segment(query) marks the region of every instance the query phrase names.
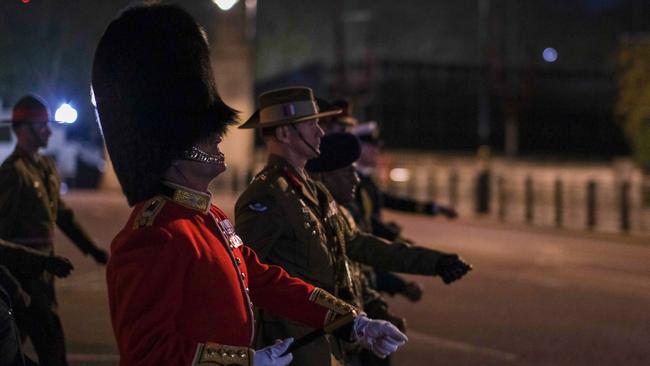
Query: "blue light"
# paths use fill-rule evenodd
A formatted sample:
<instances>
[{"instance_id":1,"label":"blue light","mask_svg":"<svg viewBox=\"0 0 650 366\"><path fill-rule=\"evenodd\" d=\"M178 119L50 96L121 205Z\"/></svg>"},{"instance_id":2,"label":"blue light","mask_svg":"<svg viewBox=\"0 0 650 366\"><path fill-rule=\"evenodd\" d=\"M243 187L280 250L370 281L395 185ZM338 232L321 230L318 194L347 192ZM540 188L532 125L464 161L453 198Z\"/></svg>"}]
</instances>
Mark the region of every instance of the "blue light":
<instances>
[{"instance_id":1,"label":"blue light","mask_svg":"<svg viewBox=\"0 0 650 366\"><path fill-rule=\"evenodd\" d=\"M543 58L546 62L552 63L556 61L558 58L558 53L556 49L551 47L549 47L544 49L542 54Z\"/></svg>"},{"instance_id":2,"label":"blue light","mask_svg":"<svg viewBox=\"0 0 650 366\"><path fill-rule=\"evenodd\" d=\"M76 110L68 103L64 103L56 110L55 115L55 120L60 123L70 124L74 123L77 119L78 114Z\"/></svg>"}]
</instances>

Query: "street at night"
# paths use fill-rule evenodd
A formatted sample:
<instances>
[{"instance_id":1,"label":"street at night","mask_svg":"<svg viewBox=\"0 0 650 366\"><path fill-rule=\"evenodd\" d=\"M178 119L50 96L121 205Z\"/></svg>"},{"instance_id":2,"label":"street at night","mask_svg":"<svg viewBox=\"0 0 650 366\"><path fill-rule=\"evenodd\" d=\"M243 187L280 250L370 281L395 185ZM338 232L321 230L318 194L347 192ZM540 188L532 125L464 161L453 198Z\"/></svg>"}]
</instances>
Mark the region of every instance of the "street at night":
<instances>
[{"instance_id":1,"label":"street at night","mask_svg":"<svg viewBox=\"0 0 650 366\"><path fill-rule=\"evenodd\" d=\"M458 282L446 287L438 278L411 276L425 287L424 299L415 304L401 298L390 299L393 311L407 317L410 342L395 355L395 365L645 365L650 361L650 311L650 250L647 238L585 233L500 224L480 219L462 217L455 221L411 215L388 213L387 218L403 225L405 235L419 244L442 250L457 252L474 265L474 271ZM85 258L57 232L57 252L73 259L76 269L70 277L58 282L58 297L68 345L69 359L72 365L115 365L118 359L109 319L104 269ZM117 192L71 192L64 198L76 211L81 221L105 247L126 220L129 210L122 195ZM229 193L216 196L216 201L231 216L235 197Z\"/></svg>"},{"instance_id":2,"label":"street at night","mask_svg":"<svg viewBox=\"0 0 650 366\"><path fill-rule=\"evenodd\" d=\"M650 0L457 0L275 0L97 0L91 1L1 0L0 11L0 366L208 366L485 366L650 366ZM406 271L396 277L382 271Z\"/></svg>"}]
</instances>

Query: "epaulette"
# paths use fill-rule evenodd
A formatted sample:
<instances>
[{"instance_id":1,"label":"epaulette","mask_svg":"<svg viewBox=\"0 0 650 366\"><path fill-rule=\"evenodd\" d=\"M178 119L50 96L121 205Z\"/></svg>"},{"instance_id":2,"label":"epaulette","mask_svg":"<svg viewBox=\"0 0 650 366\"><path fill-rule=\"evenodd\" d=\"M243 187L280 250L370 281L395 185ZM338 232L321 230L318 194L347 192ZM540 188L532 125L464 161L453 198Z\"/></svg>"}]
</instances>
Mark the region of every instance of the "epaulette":
<instances>
[{"instance_id":1,"label":"epaulette","mask_svg":"<svg viewBox=\"0 0 650 366\"><path fill-rule=\"evenodd\" d=\"M286 179L280 172L277 166L273 166L263 170L253 178L253 182L256 182L264 184L269 184L270 187L275 189L277 186L281 191L285 191L288 189L289 185Z\"/></svg>"},{"instance_id":2,"label":"epaulette","mask_svg":"<svg viewBox=\"0 0 650 366\"><path fill-rule=\"evenodd\" d=\"M133 229L136 230L142 227L147 226L151 226L157 216L161 211L167 201L167 199L161 196L156 196L145 203L135 219L133 225Z\"/></svg>"}]
</instances>

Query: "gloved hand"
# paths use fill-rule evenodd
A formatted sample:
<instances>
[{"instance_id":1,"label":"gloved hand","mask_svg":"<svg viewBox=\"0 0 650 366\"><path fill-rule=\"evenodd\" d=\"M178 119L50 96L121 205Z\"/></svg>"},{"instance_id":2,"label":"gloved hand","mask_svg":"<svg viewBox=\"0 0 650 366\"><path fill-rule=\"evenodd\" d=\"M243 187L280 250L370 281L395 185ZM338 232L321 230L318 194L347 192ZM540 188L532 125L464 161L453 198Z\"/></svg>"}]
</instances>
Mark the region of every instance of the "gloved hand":
<instances>
[{"instance_id":1,"label":"gloved hand","mask_svg":"<svg viewBox=\"0 0 650 366\"><path fill-rule=\"evenodd\" d=\"M103 265L107 264L108 260L108 253L104 250L98 247L97 246L94 250L89 253L98 264L102 264Z\"/></svg>"},{"instance_id":2,"label":"gloved hand","mask_svg":"<svg viewBox=\"0 0 650 366\"><path fill-rule=\"evenodd\" d=\"M258 366L286 366L292 361L293 357L291 353L284 356L279 356L286 351L294 340L293 338L288 338L283 340L277 340L275 344L261 349L254 352L253 359L253 365Z\"/></svg>"},{"instance_id":3,"label":"gloved hand","mask_svg":"<svg viewBox=\"0 0 650 366\"><path fill-rule=\"evenodd\" d=\"M421 285L417 283L412 281L408 281L405 285L404 288L401 293L411 302L415 302L419 301L422 297L423 293L423 289Z\"/></svg>"},{"instance_id":4,"label":"gloved hand","mask_svg":"<svg viewBox=\"0 0 650 366\"><path fill-rule=\"evenodd\" d=\"M408 341L406 335L399 331L394 325L387 321L383 320L372 320L363 315L355 318L353 326L353 340L359 343L362 347L372 351L377 357L384 358L391 354Z\"/></svg>"},{"instance_id":5,"label":"gloved hand","mask_svg":"<svg viewBox=\"0 0 650 366\"><path fill-rule=\"evenodd\" d=\"M389 311L387 303L381 298L377 298L364 304L364 309L368 317L375 319L387 320L398 328L402 333L406 334L406 319L396 315Z\"/></svg>"},{"instance_id":6,"label":"gloved hand","mask_svg":"<svg viewBox=\"0 0 650 366\"><path fill-rule=\"evenodd\" d=\"M458 217L458 213L457 212L454 208L445 206L438 206L437 209L438 213L445 216L448 219L454 219Z\"/></svg>"},{"instance_id":7,"label":"gloved hand","mask_svg":"<svg viewBox=\"0 0 650 366\"><path fill-rule=\"evenodd\" d=\"M51 273L57 277L63 278L68 276L74 268L71 262L66 258L58 256L49 256L44 259L43 266L44 270Z\"/></svg>"},{"instance_id":8,"label":"gloved hand","mask_svg":"<svg viewBox=\"0 0 650 366\"><path fill-rule=\"evenodd\" d=\"M458 255L454 254L443 254L437 261L435 271L442 279L445 284L449 284L461 278L468 272L472 270L472 266L461 259Z\"/></svg>"}]
</instances>

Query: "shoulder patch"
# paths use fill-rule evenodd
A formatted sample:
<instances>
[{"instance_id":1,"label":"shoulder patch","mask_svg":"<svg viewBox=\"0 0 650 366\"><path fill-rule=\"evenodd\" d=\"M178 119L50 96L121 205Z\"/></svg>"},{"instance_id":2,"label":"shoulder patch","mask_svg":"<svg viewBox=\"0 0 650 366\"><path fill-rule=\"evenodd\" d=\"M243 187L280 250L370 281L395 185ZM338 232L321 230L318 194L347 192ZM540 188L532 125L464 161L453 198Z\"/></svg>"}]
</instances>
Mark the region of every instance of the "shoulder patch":
<instances>
[{"instance_id":1,"label":"shoulder patch","mask_svg":"<svg viewBox=\"0 0 650 366\"><path fill-rule=\"evenodd\" d=\"M252 202L254 203L250 203L248 206L252 211L259 212L264 212L268 210L268 206L267 206L260 202Z\"/></svg>"},{"instance_id":2,"label":"shoulder patch","mask_svg":"<svg viewBox=\"0 0 650 366\"><path fill-rule=\"evenodd\" d=\"M143 207L134 221L133 228L135 230L142 227L147 226L151 226L157 216L165 205L166 201L163 197L158 196L151 199L144 204Z\"/></svg>"}]
</instances>

